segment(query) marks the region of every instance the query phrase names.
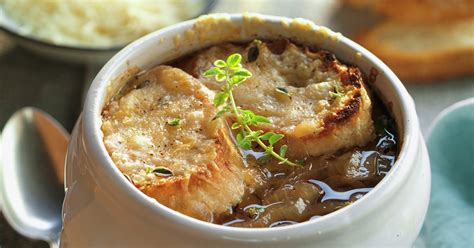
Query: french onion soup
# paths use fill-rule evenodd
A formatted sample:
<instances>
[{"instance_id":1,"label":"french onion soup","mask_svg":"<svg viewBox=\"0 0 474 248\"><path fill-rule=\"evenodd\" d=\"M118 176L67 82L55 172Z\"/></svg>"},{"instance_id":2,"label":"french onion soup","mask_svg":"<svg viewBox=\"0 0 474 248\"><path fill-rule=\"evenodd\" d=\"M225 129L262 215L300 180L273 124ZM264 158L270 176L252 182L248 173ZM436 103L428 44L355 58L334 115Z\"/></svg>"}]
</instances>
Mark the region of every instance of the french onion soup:
<instances>
[{"instance_id":1,"label":"french onion soup","mask_svg":"<svg viewBox=\"0 0 474 248\"><path fill-rule=\"evenodd\" d=\"M356 67L342 63L329 51L298 45L287 40L265 41L256 40L245 44L224 43L204 49L164 65L158 66L135 76L104 107L102 113L104 143L111 158L128 180L145 194L172 209L201 220L224 225L240 227L273 227L292 224L320 217L349 205L371 190L393 166L398 151L397 136L394 122L384 105L368 87L365 75Z\"/></svg>"}]
</instances>

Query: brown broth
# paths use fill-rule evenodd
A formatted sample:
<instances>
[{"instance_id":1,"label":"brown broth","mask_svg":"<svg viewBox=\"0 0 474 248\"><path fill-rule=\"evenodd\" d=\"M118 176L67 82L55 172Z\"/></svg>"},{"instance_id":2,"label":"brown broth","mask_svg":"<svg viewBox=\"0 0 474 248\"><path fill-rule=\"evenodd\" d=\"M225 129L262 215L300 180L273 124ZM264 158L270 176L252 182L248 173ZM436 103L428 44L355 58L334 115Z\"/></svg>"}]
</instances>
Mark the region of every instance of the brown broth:
<instances>
[{"instance_id":1,"label":"brown broth","mask_svg":"<svg viewBox=\"0 0 474 248\"><path fill-rule=\"evenodd\" d=\"M304 166L299 168L293 168L281 165L274 161L263 163L257 160L264 153L257 151L242 151L250 169L255 171L259 178L259 184L253 192L246 192L241 202L217 218L215 222L222 225L238 227L275 227L294 224L323 216L346 206L360 199L383 179L395 162L398 150L397 137L394 123L382 103L374 98L374 107L373 116L377 132L377 138L372 142L364 147L357 147L332 154L315 157L304 157Z\"/></svg>"}]
</instances>

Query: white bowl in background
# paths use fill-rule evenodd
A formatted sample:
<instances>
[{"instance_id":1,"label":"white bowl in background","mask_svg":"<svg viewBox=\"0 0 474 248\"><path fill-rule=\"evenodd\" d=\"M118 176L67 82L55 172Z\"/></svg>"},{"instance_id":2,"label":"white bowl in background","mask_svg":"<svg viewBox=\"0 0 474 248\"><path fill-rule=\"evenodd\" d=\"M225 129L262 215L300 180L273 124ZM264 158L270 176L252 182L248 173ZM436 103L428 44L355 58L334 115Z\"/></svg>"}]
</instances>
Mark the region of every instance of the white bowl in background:
<instances>
[{"instance_id":1,"label":"white bowl in background","mask_svg":"<svg viewBox=\"0 0 474 248\"><path fill-rule=\"evenodd\" d=\"M83 45L66 45L58 44L35 37L34 35L25 33L23 29L9 17L4 8L0 4L0 29L7 33L17 43L23 47L33 52L46 57L73 63L80 63L96 65L102 65L110 59L115 54L122 49L125 45L116 45L108 47L98 47ZM203 14L208 13L214 6L217 0L194 0L197 1L202 1L202 9L193 10L194 15L191 16L187 19L191 19Z\"/></svg>"},{"instance_id":2,"label":"white bowl in background","mask_svg":"<svg viewBox=\"0 0 474 248\"><path fill-rule=\"evenodd\" d=\"M83 112L73 132L66 162L66 196L63 208L64 224L61 240L61 247L146 247L150 246L171 247L386 247L408 247L412 245L419 232L425 216L429 200L430 188L430 170L426 147L421 135L413 101L402 84L390 69L371 53L343 36L305 20L253 14L228 14L206 16L177 24L150 34L134 42L115 55L100 71L89 90ZM387 104L397 123L402 144L398 158L392 169L378 185L361 199L342 209L316 219L293 225L276 228L259 228L255 229L230 227L208 223L189 217L165 207L136 189L121 173L110 158L102 141L101 122L101 110L108 97L124 84L123 75L131 68L136 67L145 70L207 46L226 41L244 41L256 38L265 39L275 39L284 37L302 44L316 46L333 52L342 61L357 65L368 75L377 70L378 76L370 85Z\"/></svg>"}]
</instances>

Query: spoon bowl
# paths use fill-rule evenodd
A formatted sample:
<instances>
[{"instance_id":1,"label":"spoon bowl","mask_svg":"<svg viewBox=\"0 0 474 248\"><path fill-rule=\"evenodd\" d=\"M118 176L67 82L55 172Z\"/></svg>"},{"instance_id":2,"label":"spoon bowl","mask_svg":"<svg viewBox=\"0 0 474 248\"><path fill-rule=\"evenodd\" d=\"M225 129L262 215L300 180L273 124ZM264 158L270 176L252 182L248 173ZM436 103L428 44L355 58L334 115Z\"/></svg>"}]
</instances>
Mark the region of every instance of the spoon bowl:
<instances>
[{"instance_id":1,"label":"spoon bowl","mask_svg":"<svg viewBox=\"0 0 474 248\"><path fill-rule=\"evenodd\" d=\"M55 244L62 227L61 212L64 197L63 176L63 166L66 149L69 137L66 131L49 115L37 109L28 107L18 111L9 119L3 130L0 145L2 156L0 171L0 197L2 201L2 211L10 225L19 233L29 238L42 240Z\"/></svg>"}]
</instances>

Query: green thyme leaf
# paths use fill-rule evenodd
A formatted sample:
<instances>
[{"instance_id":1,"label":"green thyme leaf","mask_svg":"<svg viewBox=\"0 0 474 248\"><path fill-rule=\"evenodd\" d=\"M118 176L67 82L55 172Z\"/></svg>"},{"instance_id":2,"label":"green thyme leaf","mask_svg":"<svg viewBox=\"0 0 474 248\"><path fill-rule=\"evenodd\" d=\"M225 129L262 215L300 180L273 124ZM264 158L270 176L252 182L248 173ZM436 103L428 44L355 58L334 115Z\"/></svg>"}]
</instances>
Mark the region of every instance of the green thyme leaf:
<instances>
[{"instance_id":1,"label":"green thyme leaf","mask_svg":"<svg viewBox=\"0 0 474 248\"><path fill-rule=\"evenodd\" d=\"M216 94L213 100L214 106L217 107L222 106L227 100L229 96L229 94L225 92L220 92Z\"/></svg>"},{"instance_id":2,"label":"green thyme leaf","mask_svg":"<svg viewBox=\"0 0 474 248\"><path fill-rule=\"evenodd\" d=\"M245 80L246 78L247 77L238 76L234 76L236 77L232 77L230 81L232 86L238 85L239 84Z\"/></svg>"},{"instance_id":3,"label":"green thyme leaf","mask_svg":"<svg viewBox=\"0 0 474 248\"><path fill-rule=\"evenodd\" d=\"M276 143L284 137L284 135L280 134L275 134L271 136L268 141L270 145L272 145Z\"/></svg>"},{"instance_id":4,"label":"green thyme leaf","mask_svg":"<svg viewBox=\"0 0 474 248\"><path fill-rule=\"evenodd\" d=\"M284 135L271 132L264 133L264 130L254 130L249 126L265 123L271 123L268 118L256 114L250 110L243 109L237 105L233 96L233 89L252 75L250 71L242 67L241 63L242 57L240 54L236 53L229 56L226 60L217 60L213 63L215 67L208 70L203 75L209 77L214 76L216 81L223 82L222 91L216 94L213 100L214 106L217 108L223 106L211 120L215 120L227 112L233 113L238 121L230 125L232 129L241 129L236 136L237 145L243 149L247 150L251 149L253 144L257 144L263 149L265 154L259 161L271 158L272 157L278 160L280 164L284 164L290 166L298 166L300 165L288 160L285 156L288 148L285 144L281 147L279 153L275 153L273 145L283 138ZM288 91L281 87L276 90L288 95ZM258 47L260 41L254 41ZM258 50L256 56L258 56ZM248 56L254 56L249 54Z\"/></svg>"},{"instance_id":5,"label":"green thyme leaf","mask_svg":"<svg viewBox=\"0 0 474 248\"><path fill-rule=\"evenodd\" d=\"M216 113L216 115L211 119L214 120L215 120L219 118L224 114L230 111L230 108L226 106Z\"/></svg>"},{"instance_id":6,"label":"green thyme leaf","mask_svg":"<svg viewBox=\"0 0 474 248\"><path fill-rule=\"evenodd\" d=\"M295 162L300 165L301 165L301 166L305 164L305 160L303 159L298 159L300 160L296 160Z\"/></svg>"},{"instance_id":7,"label":"green thyme leaf","mask_svg":"<svg viewBox=\"0 0 474 248\"><path fill-rule=\"evenodd\" d=\"M221 60L216 60L214 63L215 66L221 68L225 67L227 65L225 61Z\"/></svg>"},{"instance_id":8,"label":"green thyme leaf","mask_svg":"<svg viewBox=\"0 0 474 248\"><path fill-rule=\"evenodd\" d=\"M255 47L251 47L248 51L247 58L248 62L252 62L256 61L259 55L259 50L258 46L253 46Z\"/></svg>"},{"instance_id":9,"label":"green thyme leaf","mask_svg":"<svg viewBox=\"0 0 474 248\"><path fill-rule=\"evenodd\" d=\"M237 76L247 78L252 76L252 73L246 69L240 68L240 69L235 72L234 72L233 76Z\"/></svg>"},{"instance_id":10,"label":"green thyme leaf","mask_svg":"<svg viewBox=\"0 0 474 248\"><path fill-rule=\"evenodd\" d=\"M334 92L330 91L329 93L330 97L334 98L338 98L343 96L343 94L340 90L338 86L336 85L334 88Z\"/></svg>"},{"instance_id":11,"label":"green thyme leaf","mask_svg":"<svg viewBox=\"0 0 474 248\"><path fill-rule=\"evenodd\" d=\"M250 150L252 146L251 145L251 141L247 139L244 138L240 144L239 145L242 149L246 150Z\"/></svg>"},{"instance_id":12,"label":"green thyme leaf","mask_svg":"<svg viewBox=\"0 0 474 248\"><path fill-rule=\"evenodd\" d=\"M171 120L169 120L168 119L167 124L171 126L176 126L180 124L182 120L180 117L177 117Z\"/></svg>"},{"instance_id":13,"label":"green thyme leaf","mask_svg":"<svg viewBox=\"0 0 474 248\"><path fill-rule=\"evenodd\" d=\"M241 127L240 123L236 122L231 125L231 129L237 129Z\"/></svg>"},{"instance_id":14,"label":"green thyme leaf","mask_svg":"<svg viewBox=\"0 0 474 248\"><path fill-rule=\"evenodd\" d=\"M206 77L217 76L215 75L221 74L224 72L219 68L215 68L215 67L210 69L206 71L205 71L203 75Z\"/></svg>"},{"instance_id":15,"label":"green thyme leaf","mask_svg":"<svg viewBox=\"0 0 474 248\"><path fill-rule=\"evenodd\" d=\"M148 166L145 168L145 173L148 174L152 172L153 170L153 168Z\"/></svg>"},{"instance_id":16,"label":"green thyme leaf","mask_svg":"<svg viewBox=\"0 0 474 248\"><path fill-rule=\"evenodd\" d=\"M275 133L271 132L268 132L263 135L261 136L260 137L261 140L265 140L265 141L270 139Z\"/></svg>"},{"instance_id":17,"label":"green thyme leaf","mask_svg":"<svg viewBox=\"0 0 474 248\"><path fill-rule=\"evenodd\" d=\"M252 111L248 110L241 110L240 112L243 118L245 123L250 123L251 121L255 116L255 115Z\"/></svg>"},{"instance_id":18,"label":"green thyme leaf","mask_svg":"<svg viewBox=\"0 0 474 248\"><path fill-rule=\"evenodd\" d=\"M261 123L271 123L271 121L266 118L266 117L258 115L255 115L251 120L251 124L255 125Z\"/></svg>"},{"instance_id":19,"label":"green thyme leaf","mask_svg":"<svg viewBox=\"0 0 474 248\"><path fill-rule=\"evenodd\" d=\"M242 133L238 133L236 136L236 139L237 143L241 142L243 140L244 136Z\"/></svg>"},{"instance_id":20,"label":"green thyme leaf","mask_svg":"<svg viewBox=\"0 0 474 248\"><path fill-rule=\"evenodd\" d=\"M251 141L242 133L238 133L236 137L237 143L242 149L247 150L251 149Z\"/></svg>"},{"instance_id":21,"label":"green thyme leaf","mask_svg":"<svg viewBox=\"0 0 474 248\"><path fill-rule=\"evenodd\" d=\"M342 95L342 94L339 93L329 92L330 97L335 99L343 96Z\"/></svg>"},{"instance_id":22,"label":"green thyme leaf","mask_svg":"<svg viewBox=\"0 0 474 248\"><path fill-rule=\"evenodd\" d=\"M276 87L275 90L279 93L286 95L289 97L291 97L291 95L290 95L288 90L286 88L282 87Z\"/></svg>"},{"instance_id":23,"label":"green thyme leaf","mask_svg":"<svg viewBox=\"0 0 474 248\"><path fill-rule=\"evenodd\" d=\"M252 141L254 141L264 132L261 130L256 130L258 131L253 131L246 136L246 138Z\"/></svg>"},{"instance_id":24,"label":"green thyme leaf","mask_svg":"<svg viewBox=\"0 0 474 248\"><path fill-rule=\"evenodd\" d=\"M265 207L261 206L254 206L246 208L246 212L248 213L249 217L254 219L258 217L259 215L265 211Z\"/></svg>"},{"instance_id":25,"label":"green thyme leaf","mask_svg":"<svg viewBox=\"0 0 474 248\"><path fill-rule=\"evenodd\" d=\"M267 163L272 157L272 155L268 153L265 153L265 154L257 159L259 162L263 163Z\"/></svg>"},{"instance_id":26,"label":"green thyme leaf","mask_svg":"<svg viewBox=\"0 0 474 248\"><path fill-rule=\"evenodd\" d=\"M152 170L152 172L159 176L161 176L168 177L173 175L173 172L169 169L165 167L156 167L156 168Z\"/></svg>"},{"instance_id":27,"label":"green thyme leaf","mask_svg":"<svg viewBox=\"0 0 474 248\"><path fill-rule=\"evenodd\" d=\"M285 157L286 156L286 152L287 152L288 147L285 143L285 145L283 145L280 147L279 154L281 157Z\"/></svg>"},{"instance_id":28,"label":"green thyme leaf","mask_svg":"<svg viewBox=\"0 0 474 248\"><path fill-rule=\"evenodd\" d=\"M253 42L254 44L258 46L262 44L262 41L258 39L255 39Z\"/></svg>"},{"instance_id":29,"label":"green thyme leaf","mask_svg":"<svg viewBox=\"0 0 474 248\"><path fill-rule=\"evenodd\" d=\"M221 72L223 73L220 73L216 75L215 74L215 79L220 82L226 80L226 76L225 72Z\"/></svg>"},{"instance_id":30,"label":"green thyme leaf","mask_svg":"<svg viewBox=\"0 0 474 248\"><path fill-rule=\"evenodd\" d=\"M240 64L241 60L241 58L242 58L240 54L236 53L231 55L227 58L226 63L228 67L236 67Z\"/></svg>"}]
</instances>

